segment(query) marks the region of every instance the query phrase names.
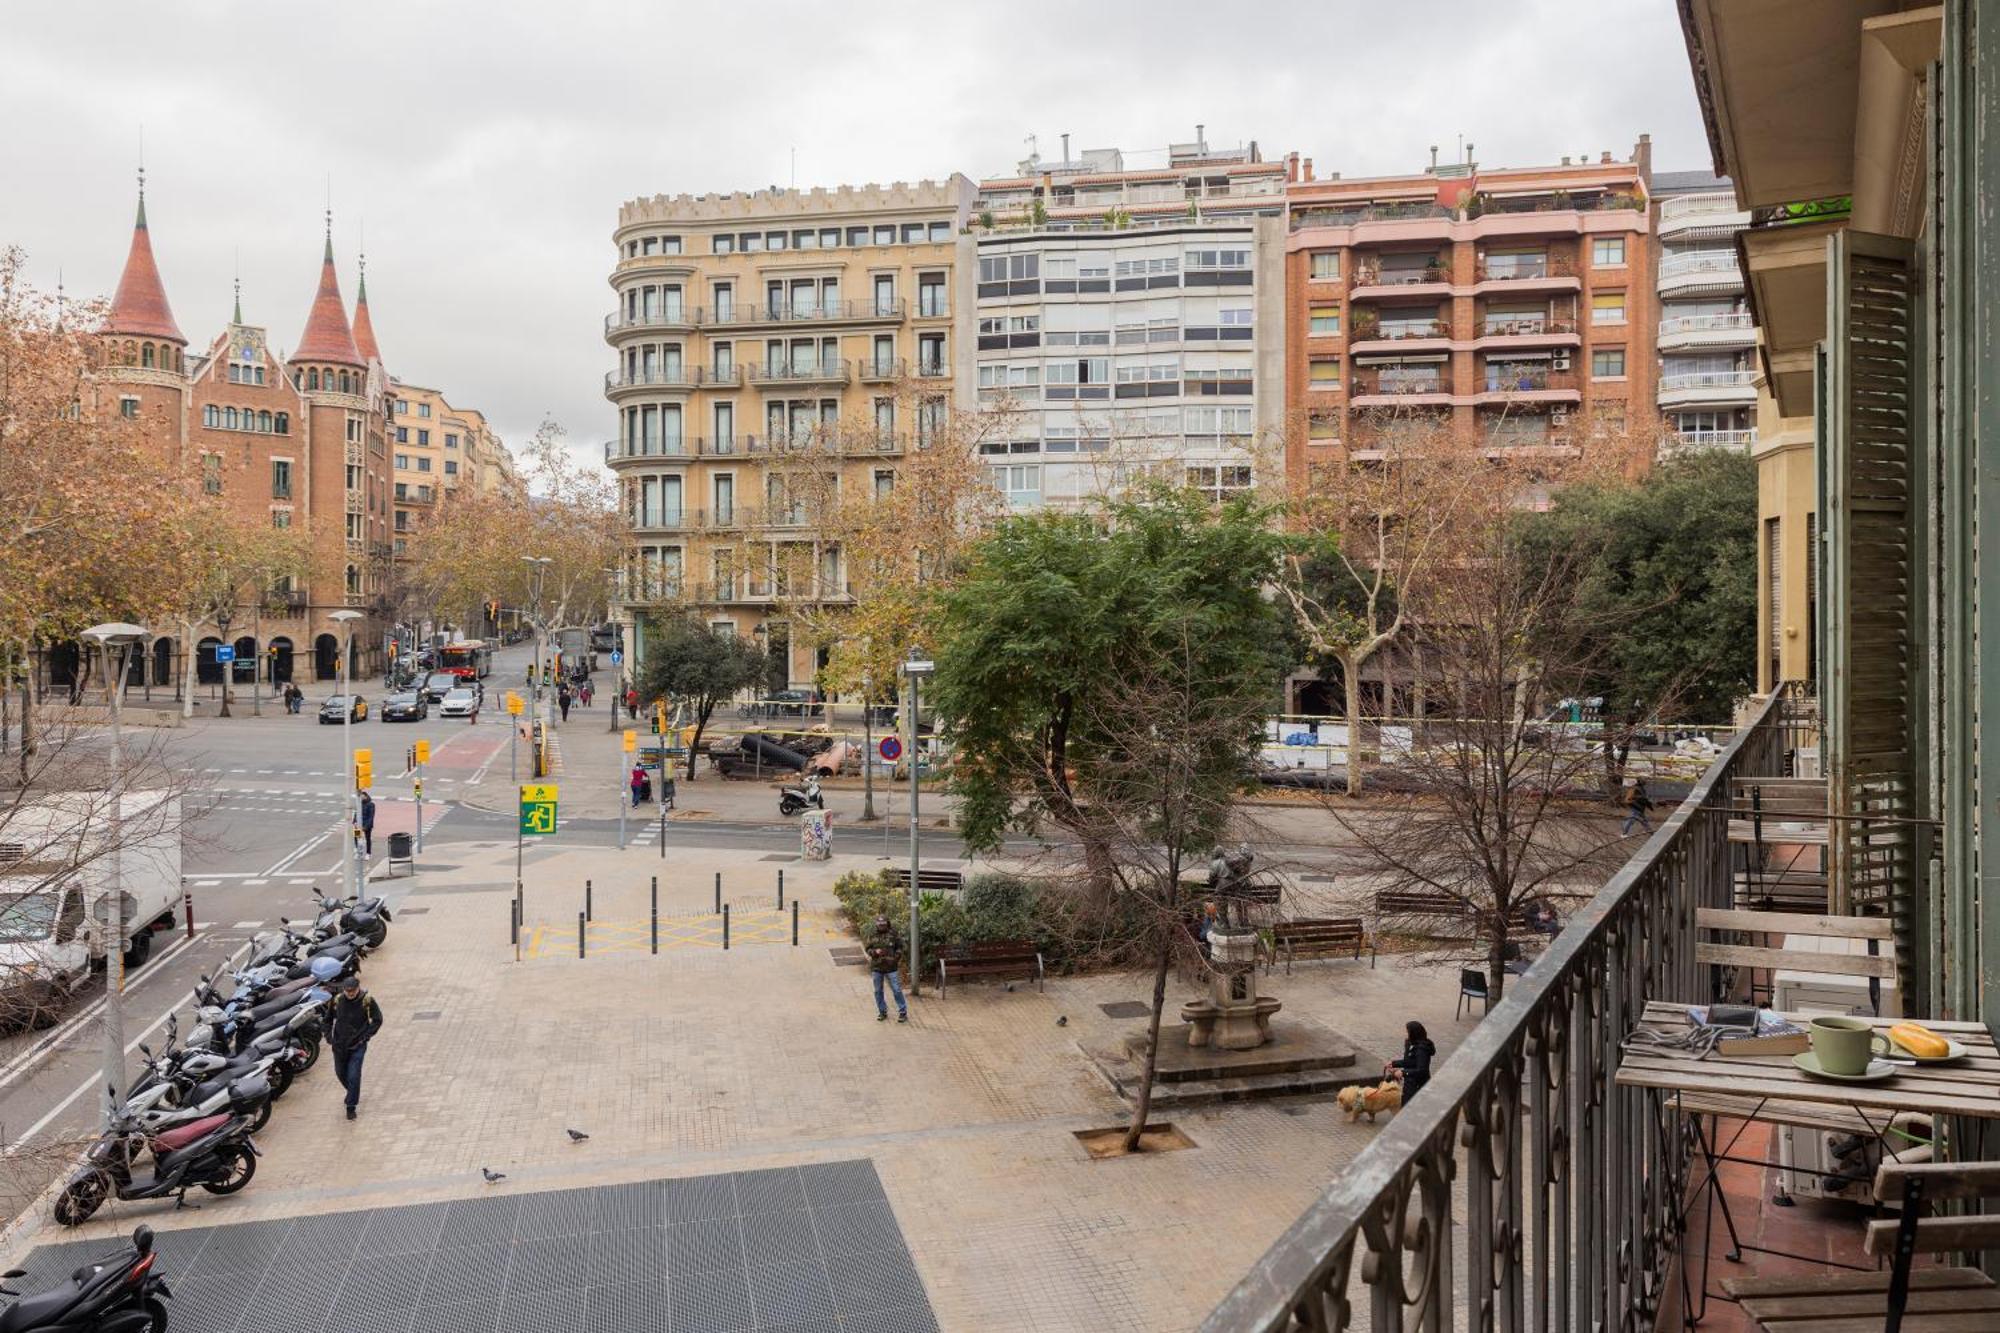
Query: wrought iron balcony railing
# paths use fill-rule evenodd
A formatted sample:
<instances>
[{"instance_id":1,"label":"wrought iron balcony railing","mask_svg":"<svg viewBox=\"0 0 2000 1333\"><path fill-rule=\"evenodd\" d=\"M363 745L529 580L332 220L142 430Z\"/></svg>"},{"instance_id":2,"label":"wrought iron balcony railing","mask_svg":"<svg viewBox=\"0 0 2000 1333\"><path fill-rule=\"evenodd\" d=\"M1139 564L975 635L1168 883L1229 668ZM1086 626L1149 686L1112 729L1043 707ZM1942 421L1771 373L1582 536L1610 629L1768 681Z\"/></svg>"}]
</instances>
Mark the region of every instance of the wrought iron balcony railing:
<instances>
[{"instance_id":1,"label":"wrought iron balcony railing","mask_svg":"<svg viewBox=\"0 0 2000 1333\"><path fill-rule=\"evenodd\" d=\"M1640 1090L1614 1086L1622 1039L1638 1022L1647 1000L1701 1002L1707 998L1694 953L1693 909L1730 907L1731 873L1728 815L1732 778L1787 774L1800 747L1818 742L1810 698L1793 682L1771 697L1641 850L1592 899L1411 1100L1338 1175L1209 1315L1202 1333L1476 1328L1564 1330L1652 1328L1677 1237L1669 1182L1685 1179L1689 1139L1660 1133Z\"/></svg>"}]
</instances>

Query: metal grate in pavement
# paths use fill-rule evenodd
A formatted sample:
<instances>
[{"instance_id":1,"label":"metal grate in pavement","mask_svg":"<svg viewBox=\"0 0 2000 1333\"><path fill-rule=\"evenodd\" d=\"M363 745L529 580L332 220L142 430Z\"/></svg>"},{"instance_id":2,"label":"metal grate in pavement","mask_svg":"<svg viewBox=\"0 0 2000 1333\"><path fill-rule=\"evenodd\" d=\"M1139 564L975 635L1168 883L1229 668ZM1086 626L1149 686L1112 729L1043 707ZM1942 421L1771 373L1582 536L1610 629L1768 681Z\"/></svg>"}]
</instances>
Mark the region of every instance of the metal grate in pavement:
<instances>
[{"instance_id":1,"label":"metal grate in pavement","mask_svg":"<svg viewBox=\"0 0 2000 1333\"><path fill-rule=\"evenodd\" d=\"M586 1189L489 1195L472 1199L159 1232L160 1265L176 1293L170 1309L173 1333L265 1333L272 1328L335 1328L357 1333L802 1333L937 1333L937 1323L872 1161L852 1160L788 1168L644 1181ZM41 1246L26 1259L22 1291L46 1290L88 1259L118 1254L122 1242L107 1240Z\"/></svg>"},{"instance_id":2,"label":"metal grate in pavement","mask_svg":"<svg viewBox=\"0 0 2000 1333\"><path fill-rule=\"evenodd\" d=\"M1116 1002L1100 1003L1099 1008L1109 1017L1119 1019L1142 1018L1150 1016L1151 1011L1150 1006L1143 1002L1135 1001L1120 1001Z\"/></svg>"}]
</instances>

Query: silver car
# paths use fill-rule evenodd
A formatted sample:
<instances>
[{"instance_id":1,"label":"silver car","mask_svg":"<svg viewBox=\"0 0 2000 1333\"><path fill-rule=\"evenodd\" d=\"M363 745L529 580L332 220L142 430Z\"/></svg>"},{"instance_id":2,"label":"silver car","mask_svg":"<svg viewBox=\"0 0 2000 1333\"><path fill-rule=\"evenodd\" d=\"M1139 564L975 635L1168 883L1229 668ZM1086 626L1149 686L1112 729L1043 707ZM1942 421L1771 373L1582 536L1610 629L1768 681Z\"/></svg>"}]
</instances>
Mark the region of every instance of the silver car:
<instances>
[{"instance_id":1,"label":"silver car","mask_svg":"<svg viewBox=\"0 0 2000 1333\"><path fill-rule=\"evenodd\" d=\"M439 704L439 714L443 717L463 717L473 715L478 709L480 702L480 692L474 687L461 686L447 691Z\"/></svg>"}]
</instances>

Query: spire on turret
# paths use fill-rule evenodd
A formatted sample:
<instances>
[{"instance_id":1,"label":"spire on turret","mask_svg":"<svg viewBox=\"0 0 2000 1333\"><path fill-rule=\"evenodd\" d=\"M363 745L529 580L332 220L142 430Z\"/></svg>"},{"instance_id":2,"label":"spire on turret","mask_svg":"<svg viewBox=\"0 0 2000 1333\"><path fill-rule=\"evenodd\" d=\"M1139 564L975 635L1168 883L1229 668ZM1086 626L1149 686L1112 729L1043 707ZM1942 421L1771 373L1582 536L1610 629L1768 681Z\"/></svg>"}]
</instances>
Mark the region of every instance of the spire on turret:
<instances>
[{"instance_id":1,"label":"spire on turret","mask_svg":"<svg viewBox=\"0 0 2000 1333\"><path fill-rule=\"evenodd\" d=\"M144 172L142 167L139 176L139 195L134 229L127 259L104 326L105 332L162 338L184 345L186 341L172 315L152 251L144 199Z\"/></svg>"},{"instance_id":2,"label":"spire on turret","mask_svg":"<svg viewBox=\"0 0 2000 1333\"><path fill-rule=\"evenodd\" d=\"M331 240L331 210L327 213L327 230L319 288L306 325L292 360L303 362L331 362L355 366L365 366L366 362L356 345L339 290Z\"/></svg>"},{"instance_id":3,"label":"spire on turret","mask_svg":"<svg viewBox=\"0 0 2000 1333\"><path fill-rule=\"evenodd\" d=\"M381 362L382 358L374 333L367 299L365 251L359 256L359 275L357 300L353 320L353 335L358 350L366 360Z\"/></svg>"}]
</instances>

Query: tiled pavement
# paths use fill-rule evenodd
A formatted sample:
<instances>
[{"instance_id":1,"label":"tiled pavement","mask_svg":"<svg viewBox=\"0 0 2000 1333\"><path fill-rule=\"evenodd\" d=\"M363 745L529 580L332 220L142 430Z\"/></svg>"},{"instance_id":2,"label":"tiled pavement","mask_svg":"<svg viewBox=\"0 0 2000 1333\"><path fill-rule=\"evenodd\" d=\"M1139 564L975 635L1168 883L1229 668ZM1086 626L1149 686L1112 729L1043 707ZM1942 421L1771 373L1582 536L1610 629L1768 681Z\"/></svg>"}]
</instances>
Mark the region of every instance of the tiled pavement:
<instances>
[{"instance_id":1,"label":"tiled pavement","mask_svg":"<svg viewBox=\"0 0 2000 1333\"><path fill-rule=\"evenodd\" d=\"M936 1333L937 1325L876 1173L868 1161L839 1162L521 1194L495 1193L468 1199L162 1231L158 1245L175 1333L515 1333ZM26 1260L25 1290L39 1290L116 1245L97 1240L45 1246Z\"/></svg>"},{"instance_id":2,"label":"tiled pavement","mask_svg":"<svg viewBox=\"0 0 2000 1333\"><path fill-rule=\"evenodd\" d=\"M162 1232L272 1219L304 1219L355 1210L508 1198L515 1194L866 1159L872 1162L940 1328L988 1333L1193 1329L1216 1300L1378 1130L1342 1118L1330 1101L1221 1107L1175 1114L1196 1148L1145 1158L1091 1161L1073 1132L1119 1123L1125 1111L1078 1045L1115 1042L1136 1020L1107 1017L1100 1005L1144 998L1149 977L1051 978L1046 993L981 984L913 1000L911 1024L876 1023L865 972L836 962L829 948L850 942L829 910L832 877L873 858L787 868L787 893L802 898L801 945L610 952L516 964L507 931L513 844L462 846L457 870L421 876L383 951L368 962L366 979L385 1007L388 1024L370 1052L361 1120L343 1121L333 1080L316 1071L285 1099L260 1141L266 1152L251 1188L186 1215L161 1205L110 1205L86 1234L105 1238L146 1219ZM1405 1018L1422 1018L1447 1054L1474 1022L1453 1022L1453 973L1410 968L1386 955L1376 969L1347 959L1308 964L1264 982L1287 1006L1378 1052L1396 1050ZM529 918L572 923L588 876L603 919L643 918L659 857L552 847L529 863ZM663 862L661 913L687 916L712 905L714 871L725 868L727 898L768 908L775 867L743 854L677 852ZM489 1188L482 1165L510 1176ZM1177 980L1171 1005L1192 994ZM566 1125L592 1136L572 1144Z\"/></svg>"}]
</instances>

